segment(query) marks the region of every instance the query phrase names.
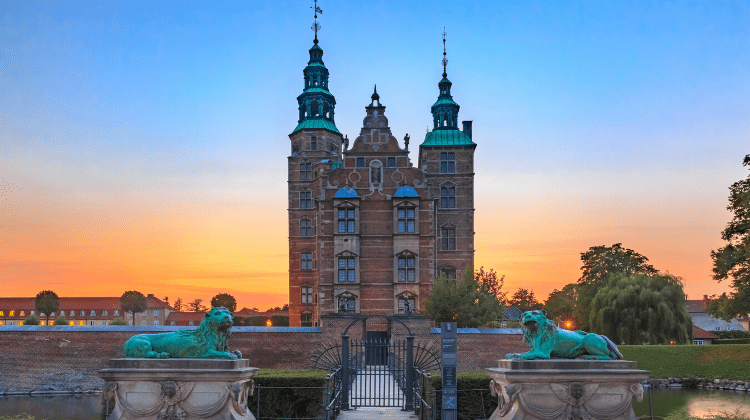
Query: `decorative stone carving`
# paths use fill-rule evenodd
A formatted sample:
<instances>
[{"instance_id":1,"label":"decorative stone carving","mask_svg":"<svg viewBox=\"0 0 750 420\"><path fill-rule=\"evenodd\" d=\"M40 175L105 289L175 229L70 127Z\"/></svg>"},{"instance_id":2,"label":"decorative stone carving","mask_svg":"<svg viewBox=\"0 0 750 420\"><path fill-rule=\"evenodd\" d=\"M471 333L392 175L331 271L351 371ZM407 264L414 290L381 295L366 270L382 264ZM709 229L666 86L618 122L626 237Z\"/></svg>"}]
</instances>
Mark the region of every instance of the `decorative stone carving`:
<instances>
[{"instance_id":1,"label":"decorative stone carving","mask_svg":"<svg viewBox=\"0 0 750 420\"><path fill-rule=\"evenodd\" d=\"M640 382L648 377L648 371L636 370L636 363L628 361L570 360L544 360L524 361L507 359L499 361L499 368L488 369L489 375L493 378L490 385L491 394L498 398L498 407L489 420L637 420L631 406L632 399L642 400L644 392Z\"/></svg>"},{"instance_id":2,"label":"decorative stone carving","mask_svg":"<svg viewBox=\"0 0 750 420\"><path fill-rule=\"evenodd\" d=\"M107 420L185 420L189 419L228 420L255 420L247 406L248 396L253 394L254 385L252 378L258 369L249 367L246 359L230 360L169 359L165 360L145 359L112 359L109 368L100 370L99 375L107 381L106 395L115 399L115 406Z\"/></svg>"}]
</instances>

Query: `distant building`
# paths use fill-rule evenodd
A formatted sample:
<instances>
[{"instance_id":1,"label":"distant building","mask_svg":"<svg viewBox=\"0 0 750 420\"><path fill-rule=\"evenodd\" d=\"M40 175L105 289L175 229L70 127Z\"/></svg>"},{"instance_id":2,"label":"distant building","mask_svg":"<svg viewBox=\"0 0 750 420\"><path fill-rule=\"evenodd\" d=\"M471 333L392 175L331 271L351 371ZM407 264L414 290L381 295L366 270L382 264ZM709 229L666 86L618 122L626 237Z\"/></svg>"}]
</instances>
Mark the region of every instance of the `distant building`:
<instances>
[{"instance_id":1,"label":"distant building","mask_svg":"<svg viewBox=\"0 0 750 420\"><path fill-rule=\"evenodd\" d=\"M705 345L712 344L713 340L718 339L716 335L710 332L704 330L694 325L693 326L693 344L698 345Z\"/></svg>"},{"instance_id":2,"label":"distant building","mask_svg":"<svg viewBox=\"0 0 750 420\"><path fill-rule=\"evenodd\" d=\"M729 321L725 321L707 314L705 310L708 298L705 294L702 300L686 300L687 309L692 319L694 325L701 329L709 332L718 331L746 331L747 329L741 320L737 316ZM744 319L747 319L746 315Z\"/></svg>"},{"instance_id":3,"label":"distant building","mask_svg":"<svg viewBox=\"0 0 750 420\"><path fill-rule=\"evenodd\" d=\"M453 278L465 269L474 270L474 153L476 146L472 139L472 121L463 121L459 130L458 106L451 94L451 83L444 68L436 102L432 106L433 130L427 132L419 147L417 164L413 165L409 153L409 135L401 143L393 134L376 88L367 107L359 136L351 142L338 131L334 121L335 98L329 90L329 72L322 60L323 53L316 35L304 73L304 90L297 98L299 108L298 123L289 136L288 181L290 326L317 326L321 314L390 315L422 310L431 290L434 278L441 273Z\"/></svg>"},{"instance_id":4,"label":"distant building","mask_svg":"<svg viewBox=\"0 0 750 420\"><path fill-rule=\"evenodd\" d=\"M205 316L205 312L184 312L172 311L168 316L166 320L166 325L171 326L199 326Z\"/></svg>"},{"instance_id":5,"label":"distant building","mask_svg":"<svg viewBox=\"0 0 750 420\"><path fill-rule=\"evenodd\" d=\"M70 325L81 326L93 326L108 325L114 318L121 317L132 326L133 322L129 313L124 313L120 306L120 297L60 297L60 306L58 310L50 314L49 321L51 325L57 317L64 315ZM23 325L23 320L32 315L37 316L40 320L40 325L46 325L46 314L40 313L35 308L35 297L27 298L0 298L0 326ZM167 316L174 310L170 306L152 294L146 296L147 307L144 312L135 314L135 326L141 326L166 325Z\"/></svg>"}]
</instances>

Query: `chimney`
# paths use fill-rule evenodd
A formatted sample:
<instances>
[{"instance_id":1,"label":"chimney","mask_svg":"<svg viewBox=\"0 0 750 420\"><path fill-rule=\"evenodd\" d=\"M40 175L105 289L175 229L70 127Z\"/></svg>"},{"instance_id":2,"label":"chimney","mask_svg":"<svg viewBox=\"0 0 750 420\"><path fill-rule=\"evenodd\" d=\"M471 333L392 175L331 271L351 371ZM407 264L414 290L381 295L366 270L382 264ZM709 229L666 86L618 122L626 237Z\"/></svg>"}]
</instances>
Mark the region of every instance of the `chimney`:
<instances>
[{"instance_id":1,"label":"chimney","mask_svg":"<svg viewBox=\"0 0 750 420\"><path fill-rule=\"evenodd\" d=\"M464 134L466 134L471 141L472 138L472 121L462 121Z\"/></svg>"},{"instance_id":2,"label":"chimney","mask_svg":"<svg viewBox=\"0 0 750 420\"><path fill-rule=\"evenodd\" d=\"M154 294L148 294L147 297L150 298L154 298Z\"/></svg>"},{"instance_id":3,"label":"chimney","mask_svg":"<svg viewBox=\"0 0 750 420\"><path fill-rule=\"evenodd\" d=\"M706 302L708 299L708 295L704 295L703 297L703 301Z\"/></svg>"}]
</instances>

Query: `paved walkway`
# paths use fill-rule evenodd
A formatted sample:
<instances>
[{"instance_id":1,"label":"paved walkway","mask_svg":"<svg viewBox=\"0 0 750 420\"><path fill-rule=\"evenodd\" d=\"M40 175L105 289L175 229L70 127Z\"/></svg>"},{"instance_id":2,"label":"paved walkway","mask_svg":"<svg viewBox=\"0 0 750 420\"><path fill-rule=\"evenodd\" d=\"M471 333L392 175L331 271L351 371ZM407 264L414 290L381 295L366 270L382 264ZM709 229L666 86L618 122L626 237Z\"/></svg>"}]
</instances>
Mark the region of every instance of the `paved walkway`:
<instances>
[{"instance_id":1,"label":"paved walkway","mask_svg":"<svg viewBox=\"0 0 750 420\"><path fill-rule=\"evenodd\" d=\"M379 419L398 420L418 420L418 417L412 411L403 411L399 408L381 407L361 407L354 410L341 411L336 420L375 420Z\"/></svg>"}]
</instances>

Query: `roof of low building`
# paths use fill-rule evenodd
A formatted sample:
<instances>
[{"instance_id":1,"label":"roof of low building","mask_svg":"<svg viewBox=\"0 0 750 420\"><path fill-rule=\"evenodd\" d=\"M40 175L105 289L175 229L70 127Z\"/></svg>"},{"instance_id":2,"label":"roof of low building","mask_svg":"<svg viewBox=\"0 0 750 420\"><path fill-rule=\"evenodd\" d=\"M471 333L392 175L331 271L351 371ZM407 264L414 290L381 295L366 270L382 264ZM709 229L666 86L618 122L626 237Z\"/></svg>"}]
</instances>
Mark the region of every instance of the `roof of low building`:
<instances>
[{"instance_id":1,"label":"roof of low building","mask_svg":"<svg viewBox=\"0 0 750 420\"><path fill-rule=\"evenodd\" d=\"M426 133L425 139L421 145L422 146L463 146L476 145L463 131L456 129L436 129Z\"/></svg>"},{"instance_id":2,"label":"roof of low building","mask_svg":"<svg viewBox=\"0 0 750 420\"><path fill-rule=\"evenodd\" d=\"M686 306L689 313L692 313L705 312L706 306L706 301L704 300L686 300Z\"/></svg>"},{"instance_id":3,"label":"roof of low building","mask_svg":"<svg viewBox=\"0 0 750 420\"><path fill-rule=\"evenodd\" d=\"M60 303L59 310L98 310L121 309L120 297L60 297ZM0 298L0 309L35 309L35 298L31 297L18 297L16 298ZM172 309L168 304L157 298L152 295L146 296L147 309L153 309L157 308Z\"/></svg>"},{"instance_id":4,"label":"roof of low building","mask_svg":"<svg viewBox=\"0 0 750 420\"><path fill-rule=\"evenodd\" d=\"M694 325L693 326L693 338L696 339L716 339L719 337L714 334L710 332L704 330Z\"/></svg>"},{"instance_id":5,"label":"roof of low building","mask_svg":"<svg viewBox=\"0 0 750 420\"><path fill-rule=\"evenodd\" d=\"M203 312L180 312L174 311L169 314L166 320L167 324L171 322L183 322L196 321L200 323L205 315Z\"/></svg>"}]
</instances>

